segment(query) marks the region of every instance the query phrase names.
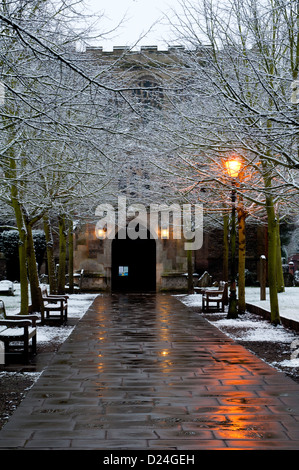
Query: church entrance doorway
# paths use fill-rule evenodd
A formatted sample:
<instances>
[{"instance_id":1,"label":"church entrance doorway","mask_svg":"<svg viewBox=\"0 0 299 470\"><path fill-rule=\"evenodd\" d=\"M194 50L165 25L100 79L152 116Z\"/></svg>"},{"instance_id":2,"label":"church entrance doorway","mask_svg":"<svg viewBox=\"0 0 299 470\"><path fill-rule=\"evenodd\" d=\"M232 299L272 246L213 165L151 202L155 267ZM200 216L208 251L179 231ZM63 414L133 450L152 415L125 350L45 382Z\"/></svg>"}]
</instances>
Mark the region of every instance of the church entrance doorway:
<instances>
[{"instance_id":1,"label":"church entrance doorway","mask_svg":"<svg viewBox=\"0 0 299 470\"><path fill-rule=\"evenodd\" d=\"M112 241L112 273L111 277L112 287L112 291L117 292L152 292L156 291L156 244L155 240L150 238L150 233L147 232L148 239L139 239L133 240L129 238L121 239L117 237Z\"/></svg>"}]
</instances>

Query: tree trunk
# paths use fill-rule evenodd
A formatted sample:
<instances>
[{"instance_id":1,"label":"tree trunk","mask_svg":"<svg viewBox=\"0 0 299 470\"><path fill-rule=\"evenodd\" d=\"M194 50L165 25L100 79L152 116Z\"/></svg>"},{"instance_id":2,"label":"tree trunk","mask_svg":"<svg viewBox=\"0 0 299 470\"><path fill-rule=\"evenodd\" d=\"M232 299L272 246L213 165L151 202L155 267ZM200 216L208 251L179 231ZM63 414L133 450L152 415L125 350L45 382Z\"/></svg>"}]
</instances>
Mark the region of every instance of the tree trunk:
<instances>
[{"instance_id":1,"label":"tree trunk","mask_svg":"<svg viewBox=\"0 0 299 470\"><path fill-rule=\"evenodd\" d=\"M61 215L59 218L59 257L58 280L58 294L65 294L65 286L66 264L66 251L67 243L66 224L65 215Z\"/></svg>"},{"instance_id":2,"label":"tree trunk","mask_svg":"<svg viewBox=\"0 0 299 470\"><path fill-rule=\"evenodd\" d=\"M51 223L48 215L45 215L43 219L44 229L46 240L47 261L48 267L48 274L50 293L55 295L57 292L57 281L55 269L54 248L54 243L52 233Z\"/></svg>"},{"instance_id":3,"label":"tree trunk","mask_svg":"<svg viewBox=\"0 0 299 470\"><path fill-rule=\"evenodd\" d=\"M20 289L21 297L20 310L20 314L24 315L28 314L29 298L28 288L27 263L27 252L26 254L27 246L27 234L26 227L24 221L22 212L19 204L15 196L12 196L12 203L14 210L17 225L19 234L19 256L20 278ZM12 195L16 189L13 185L12 190Z\"/></svg>"},{"instance_id":4,"label":"tree trunk","mask_svg":"<svg viewBox=\"0 0 299 470\"><path fill-rule=\"evenodd\" d=\"M277 287L277 223L273 201L271 196L267 196L266 201L268 224L268 278L270 299L271 317L271 322L275 325L280 323L279 309Z\"/></svg>"},{"instance_id":5,"label":"tree trunk","mask_svg":"<svg viewBox=\"0 0 299 470\"><path fill-rule=\"evenodd\" d=\"M27 231L27 259L28 271L30 286L31 298L32 312L42 312L42 305L41 294L39 286L39 282L38 275L36 258L34 246L34 242L32 232L32 227L30 223L26 223Z\"/></svg>"},{"instance_id":6,"label":"tree trunk","mask_svg":"<svg viewBox=\"0 0 299 470\"><path fill-rule=\"evenodd\" d=\"M12 183L11 188L11 201L15 216L18 230L19 234L19 256L20 278L21 304L20 302L20 314L24 315L28 314L29 298L28 288L27 265L27 255L26 251L27 239L27 232L22 210L19 201L18 189L16 185ZM16 164L15 159L13 154L9 161L9 168L7 176L13 180L15 179L16 169Z\"/></svg>"},{"instance_id":7,"label":"tree trunk","mask_svg":"<svg viewBox=\"0 0 299 470\"><path fill-rule=\"evenodd\" d=\"M285 287L283 273L282 261L281 252L280 228L279 222L277 222L277 229L276 233L277 239L277 287L278 293L283 292L285 291Z\"/></svg>"}]
</instances>

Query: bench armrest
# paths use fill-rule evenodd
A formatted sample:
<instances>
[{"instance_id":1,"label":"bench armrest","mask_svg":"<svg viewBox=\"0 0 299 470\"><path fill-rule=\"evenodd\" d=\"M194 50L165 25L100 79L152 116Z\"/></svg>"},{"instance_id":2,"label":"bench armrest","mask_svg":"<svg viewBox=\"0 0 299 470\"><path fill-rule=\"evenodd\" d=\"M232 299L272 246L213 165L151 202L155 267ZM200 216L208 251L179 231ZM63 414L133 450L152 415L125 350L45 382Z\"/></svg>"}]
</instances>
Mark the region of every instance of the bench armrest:
<instances>
[{"instance_id":1,"label":"bench armrest","mask_svg":"<svg viewBox=\"0 0 299 470\"><path fill-rule=\"evenodd\" d=\"M224 289L215 289L209 288L204 290L205 293L208 292L210 293L211 292L217 293L222 292L220 293L224 292Z\"/></svg>"},{"instance_id":2,"label":"bench armrest","mask_svg":"<svg viewBox=\"0 0 299 470\"><path fill-rule=\"evenodd\" d=\"M67 295L61 295L49 294L45 297L50 298L54 299L54 298L58 299L62 299L66 300L70 297Z\"/></svg>"},{"instance_id":3,"label":"bench armrest","mask_svg":"<svg viewBox=\"0 0 299 470\"><path fill-rule=\"evenodd\" d=\"M6 315L6 317L4 320L4 321L8 320L19 321L25 321L30 320L32 324L32 326L36 326L36 322L40 320L40 317L37 315L32 314L24 315L17 314L15 315Z\"/></svg>"},{"instance_id":4,"label":"bench armrest","mask_svg":"<svg viewBox=\"0 0 299 470\"><path fill-rule=\"evenodd\" d=\"M59 301L66 302L68 298L68 297L63 296L47 295L48 296L44 296L43 295L42 300L49 301Z\"/></svg>"},{"instance_id":5,"label":"bench armrest","mask_svg":"<svg viewBox=\"0 0 299 470\"><path fill-rule=\"evenodd\" d=\"M66 299L62 298L52 297L50 297L46 296L48 297L43 297L43 299L41 300L48 302L58 302L62 303L66 302Z\"/></svg>"},{"instance_id":6,"label":"bench armrest","mask_svg":"<svg viewBox=\"0 0 299 470\"><path fill-rule=\"evenodd\" d=\"M9 327L25 327L32 326L32 321L30 320L10 320L4 319L6 320L0 320L0 325L3 325Z\"/></svg>"},{"instance_id":7,"label":"bench armrest","mask_svg":"<svg viewBox=\"0 0 299 470\"><path fill-rule=\"evenodd\" d=\"M204 295L210 296L214 296L223 295L224 291L216 290L212 291L206 291L205 290Z\"/></svg>"}]
</instances>

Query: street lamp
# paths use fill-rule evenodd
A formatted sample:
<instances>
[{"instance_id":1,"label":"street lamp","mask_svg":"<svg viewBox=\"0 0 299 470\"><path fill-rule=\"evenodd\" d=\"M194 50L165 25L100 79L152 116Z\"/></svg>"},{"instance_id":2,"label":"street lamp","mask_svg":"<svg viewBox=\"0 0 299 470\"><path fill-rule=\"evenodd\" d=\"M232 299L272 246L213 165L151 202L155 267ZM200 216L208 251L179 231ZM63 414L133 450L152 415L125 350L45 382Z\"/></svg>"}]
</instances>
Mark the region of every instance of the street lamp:
<instances>
[{"instance_id":1,"label":"street lamp","mask_svg":"<svg viewBox=\"0 0 299 470\"><path fill-rule=\"evenodd\" d=\"M241 160L236 157L234 157L230 159L225 161L226 171L227 169L228 175L232 178L237 178L241 169L242 164Z\"/></svg>"},{"instance_id":2,"label":"street lamp","mask_svg":"<svg viewBox=\"0 0 299 470\"><path fill-rule=\"evenodd\" d=\"M237 157L233 157L225 161L225 166L228 174L232 180L232 186L231 199L232 203L231 230L231 274L230 291L228 313L228 318L237 318L237 307L236 284L236 257L235 253L236 249L236 238L235 215L236 208L235 210L236 191L235 187L236 183L236 178L238 178L242 165L241 160Z\"/></svg>"}]
</instances>

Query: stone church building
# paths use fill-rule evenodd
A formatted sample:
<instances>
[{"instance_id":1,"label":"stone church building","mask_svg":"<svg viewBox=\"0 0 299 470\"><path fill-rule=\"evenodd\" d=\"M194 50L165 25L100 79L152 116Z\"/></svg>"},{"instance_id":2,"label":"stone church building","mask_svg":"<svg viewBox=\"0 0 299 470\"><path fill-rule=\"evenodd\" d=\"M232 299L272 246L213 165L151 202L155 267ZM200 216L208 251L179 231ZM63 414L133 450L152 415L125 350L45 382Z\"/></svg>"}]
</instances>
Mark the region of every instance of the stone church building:
<instances>
[{"instance_id":1,"label":"stone church building","mask_svg":"<svg viewBox=\"0 0 299 470\"><path fill-rule=\"evenodd\" d=\"M141 291L145 292L160 291L186 291L188 284L188 271L190 272L190 264L184 236L174 236L175 228L173 213L169 212L167 223L163 225L161 216L154 228L149 221L149 211L147 206L147 215L139 221L137 231L142 232L141 237L128 236L127 227L136 219L131 215L127 215L125 224L115 223L115 235L111 237L97 226L100 217L95 216L94 220L79 225L74 231L74 249L73 254L74 272L83 274L81 281L82 291ZM163 67L173 63L175 48L170 48L166 51L158 51L156 47L141 47L140 51L124 51L124 47L114 48L112 52L106 52L99 48L89 47L85 53L89 61L98 64L110 62L117 65L118 69L131 77L132 90L136 89L135 95L148 106L155 106L157 98L163 96ZM206 231L204 220L199 235L200 243L191 250L193 278L195 286L203 274L207 272L213 281L223 280L223 231L221 227L211 227ZM267 249L266 226L247 227L247 269L253 274L254 282L258 279L260 256L265 254ZM119 175L118 194L126 197L126 186L123 172ZM5 259L0 252L0 276L5 278ZM154 68L147 65L160 63L157 71L153 72ZM128 204L132 204L132 196Z\"/></svg>"},{"instance_id":2,"label":"stone church building","mask_svg":"<svg viewBox=\"0 0 299 470\"><path fill-rule=\"evenodd\" d=\"M82 290L115 291L157 291L176 290L183 291L187 289L187 275L188 269L187 252L184 246L185 239L173 239L173 228L171 224L167 227L168 233L164 233L161 225L154 237L145 222L143 229L148 233L146 237L133 240L127 236L119 236L119 227L116 227L114 239L98 234L94 223L88 223L75 231L74 246L74 269L78 272L84 272L82 283ZM141 47L140 52L132 51L125 54L123 48L116 48L111 52L105 52L100 48L88 48L86 52L91 60L98 61L107 61L120 57L118 64L124 70L128 70L136 87L143 87L139 97L152 105L153 98L152 94L144 89L155 87L159 89L159 94L164 92L159 86L157 75L153 76L151 70L147 68L148 63L169 64L173 59L174 48L167 51L158 51L156 47ZM192 252L194 280L196 285L202 273L208 272L216 282L223 279L222 265L223 261L223 234L221 229L205 231L203 226L203 236L201 246ZM257 275L260 255L265 254L266 246L265 227L255 227L249 232L247 247L247 259L248 269Z\"/></svg>"}]
</instances>

